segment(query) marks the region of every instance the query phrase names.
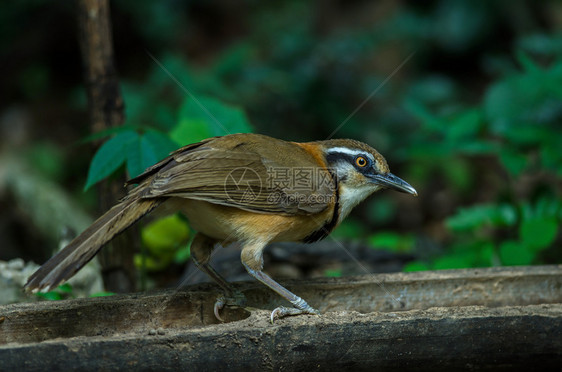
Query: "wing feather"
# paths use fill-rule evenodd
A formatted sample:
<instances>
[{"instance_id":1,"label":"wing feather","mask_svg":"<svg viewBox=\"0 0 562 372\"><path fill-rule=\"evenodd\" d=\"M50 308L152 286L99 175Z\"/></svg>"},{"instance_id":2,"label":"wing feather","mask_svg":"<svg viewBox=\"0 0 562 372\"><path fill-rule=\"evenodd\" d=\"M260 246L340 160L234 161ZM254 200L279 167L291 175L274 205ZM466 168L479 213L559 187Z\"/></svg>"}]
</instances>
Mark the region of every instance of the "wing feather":
<instances>
[{"instance_id":1,"label":"wing feather","mask_svg":"<svg viewBox=\"0 0 562 372\"><path fill-rule=\"evenodd\" d=\"M300 159L300 167L310 169L322 173L323 179L330 179L332 183L312 183L310 188L295 188L291 182L280 184L272 181L272 176L280 171L285 173L294 171L295 167L288 161L284 161L263 155L263 148L252 143L228 147L221 143L220 138L184 147L149 169L142 175L131 181L139 183L143 197L153 197L174 196L195 199L260 213L278 213L290 215L299 214L311 214L323 211L329 204L334 193L333 179L326 169L319 167L312 159L303 163Z\"/></svg>"}]
</instances>

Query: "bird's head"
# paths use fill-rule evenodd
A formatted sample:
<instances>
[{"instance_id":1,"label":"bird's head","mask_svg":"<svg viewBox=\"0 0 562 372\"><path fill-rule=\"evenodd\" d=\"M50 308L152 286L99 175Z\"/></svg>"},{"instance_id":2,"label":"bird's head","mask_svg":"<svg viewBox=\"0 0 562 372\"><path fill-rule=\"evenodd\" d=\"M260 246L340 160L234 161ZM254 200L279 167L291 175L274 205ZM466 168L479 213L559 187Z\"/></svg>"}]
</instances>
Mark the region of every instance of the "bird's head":
<instances>
[{"instance_id":1,"label":"bird's head","mask_svg":"<svg viewBox=\"0 0 562 372\"><path fill-rule=\"evenodd\" d=\"M337 178L339 191L340 221L348 215L352 208L376 191L387 188L417 196L416 190L405 181L391 173L384 157L377 151L368 145L358 141L346 139L321 141L326 162L330 170Z\"/></svg>"}]
</instances>

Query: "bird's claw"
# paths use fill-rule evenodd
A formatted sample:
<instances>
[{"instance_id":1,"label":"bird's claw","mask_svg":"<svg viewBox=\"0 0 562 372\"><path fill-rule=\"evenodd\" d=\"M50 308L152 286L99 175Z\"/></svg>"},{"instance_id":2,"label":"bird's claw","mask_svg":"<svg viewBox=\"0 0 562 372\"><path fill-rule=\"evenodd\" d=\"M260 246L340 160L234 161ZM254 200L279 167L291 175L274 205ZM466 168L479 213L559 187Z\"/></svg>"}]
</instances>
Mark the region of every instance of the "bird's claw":
<instances>
[{"instance_id":1,"label":"bird's claw","mask_svg":"<svg viewBox=\"0 0 562 372\"><path fill-rule=\"evenodd\" d=\"M214 314L217 319L221 322L225 322L224 321L220 316L219 312L223 309L226 304L226 298L223 296L219 296L217 299L217 300L214 305Z\"/></svg>"},{"instance_id":2,"label":"bird's claw","mask_svg":"<svg viewBox=\"0 0 562 372\"><path fill-rule=\"evenodd\" d=\"M286 316L300 315L303 314L320 315L319 311L309 306L304 309L299 309L297 308L280 306L273 310L270 317L271 322L273 325L275 317L279 319Z\"/></svg>"},{"instance_id":3,"label":"bird's claw","mask_svg":"<svg viewBox=\"0 0 562 372\"><path fill-rule=\"evenodd\" d=\"M226 306L233 306L244 307L246 304L246 299L243 293L239 292L236 292L229 296L220 295L214 305L214 315L219 321L224 322L220 315L220 311Z\"/></svg>"}]
</instances>

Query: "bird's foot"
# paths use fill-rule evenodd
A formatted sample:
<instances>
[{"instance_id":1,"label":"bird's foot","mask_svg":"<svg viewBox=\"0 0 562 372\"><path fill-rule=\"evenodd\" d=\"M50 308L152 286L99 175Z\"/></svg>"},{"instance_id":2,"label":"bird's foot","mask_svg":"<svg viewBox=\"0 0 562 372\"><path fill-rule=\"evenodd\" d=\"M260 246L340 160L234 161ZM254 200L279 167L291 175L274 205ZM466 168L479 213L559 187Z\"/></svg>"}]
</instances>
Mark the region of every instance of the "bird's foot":
<instances>
[{"instance_id":1,"label":"bird's foot","mask_svg":"<svg viewBox=\"0 0 562 372\"><path fill-rule=\"evenodd\" d=\"M271 323L273 324L275 318L281 318L287 316L301 315L302 314L320 315L319 311L307 305L305 308L299 309L301 308L288 307L280 306L273 310L270 317Z\"/></svg>"},{"instance_id":2,"label":"bird's foot","mask_svg":"<svg viewBox=\"0 0 562 372\"><path fill-rule=\"evenodd\" d=\"M246 304L246 298L242 292L235 291L231 294L227 296L222 295L218 297L215 303L214 308L214 315L219 321L224 322L224 321L220 316L220 311L226 306L231 306L244 307Z\"/></svg>"}]
</instances>

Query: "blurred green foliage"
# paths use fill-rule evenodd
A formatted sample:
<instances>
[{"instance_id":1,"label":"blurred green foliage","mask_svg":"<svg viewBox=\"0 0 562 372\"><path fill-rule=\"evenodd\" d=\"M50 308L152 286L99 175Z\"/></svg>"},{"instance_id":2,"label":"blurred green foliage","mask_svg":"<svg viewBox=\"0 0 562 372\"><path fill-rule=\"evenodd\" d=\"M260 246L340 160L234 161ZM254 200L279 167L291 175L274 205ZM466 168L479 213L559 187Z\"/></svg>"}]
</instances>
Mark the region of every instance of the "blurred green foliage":
<instances>
[{"instance_id":1,"label":"blurred green foliage","mask_svg":"<svg viewBox=\"0 0 562 372\"><path fill-rule=\"evenodd\" d=\"M158 219L146 225L142 230L141 234L143 246L147 248L147 253L136 255L134 259L135 265L139 268L143 268L147 271L159 271L164 269L169 266L172 262L182 264L186 262L190 256L189 244L192 237L190 231L187 221L177 214Z\"/></svg>"},{"instance_id":2,"label":"blurred green foliage","mask_svg":"<svg viewBox=\"0 0 562 372\"><path fill-rule=\"evenodd\" d=\"M448 227L462 238L472 243L477 243L489 250L488 244L495 243L492 247L497 247L496 251L492 250L492 254L487 261L481 261L481 265L490 266L497 262L506 265L524 265L536 263L545 263L540 253L552 246L557 236L562 220L562 201L549 197L542 197L534 203L525 202L519 205L504 204L496 205L479 205L461 210L455 215L447 220ZM506 230L499 240L496 236L501 229Z\"/></svg>"},{"instance_id":3,"label":"blurred green foliage","mask_svg":"<svg viewBox=\"0 0 562 372\"><path fill-rule=\"evenodd\" d=\"M511 71L496 81L491 82L481 103L475 107L458 108L445 115L437 116L416 100L407 101L407 108L423 124L425 138L409 148L413 159L422 159L427 166L417 170L419 179L433 177L432 170L440 171L451 186L468 193L481 180L469 160L478 156L485 156L495 163L493 172L504 172L510 181L515 183L524 176L536 176L542 173L552 175L554 181L562 175L562 152L560 146L562 139L560 124L562 120L562 54L557 53L549 65L543 68L520 49L517 54L522 70ZM554 244L562 225L561 202L558 187L559 180L533 190L531 195L521 200L510 190L500 190L504 193L498 203L477 205L467 208L461 208L452 216L447 219L447 226L453 234L448 251L428 265L410 264L405 270L452 268L500 265L527 265L547 262L541 253L548 248L555 249Z\"/></svg>"},{"instance_id":4,"label":"blurred green foliage","mask_svg":"<svg viewBox=\"0 0 562 372\"><path fill-rule=\"evenodd\" d=\"M465 62L454 58L481 45L491 33L499 10L496 5L458 0L434 2L434 6L409 6L384 19L354 27L319 32L312 27L317 21L314 5L296 1L284 5L259 7L249 15L249 27L257 30L218 52L211 62L201 66L179 55L165 54L160 61L163 66L153 65L143 85L124 83L130 125L146 126L153 122L178 145L194 142L210 136L252 130L242 107L247 110L258 128L275 135L286 133L287 120L293 121L288 128L300 131L300 136L328 134L345 120L358 102L380 86L375 102L351 118L336 136L362 139L373 144L393 162L402 165L406 178L416 185L422 196L433 193L437 182L450 190L450 214L441 216L447 239L437 244L433 254L419 254L420 260L410 263L404 270L435 269L541 263L561 259L560 255L543 253L554 248L561 227L559 190L555 188L562 173L562 130L562 39L559 35L535 32L515 38L511 51L482 55L482 61L495 76L480 87L481 99L464 93L456 77L458 67L443 66L443 72L422 73L405 81L397 78L382 86L382 82L413 49L417 51L413 61L428 58L428 44L449 55L451 61L462 66ZM149 136L126 131L115 136L102 147L94 158L88 179L88 186L126 163L131 177L171 148L166 141L154 142ZM372 247L412 254L417 252L415 234L389 230L369 234L369 225L391 225L399 217L401 207L392 197L374 196L364 213L366 222L355 219L346 222L333 234L337 238L350 239L362 236ZM554 178L519 193L515 190L520 179L546 173ZM391 64L376 60L378 55L392 56ZM137 152L126 151L130 141L134 141ZM483 203L474 198L477 193L484 194ZM389 45L402 45L397 51L389 50ZM176 31L167 29L172 39Z\"/></svg>"},{"instance_id":5,"label":"blurred green foliage","mask_svg":"<svg viewBox=\"0 0 562 372\"><path fill-rule=\"evenodd\" d=\"M35 296L39 298L44 300L55 301L74 298L76 297L73 291L72 285L68 283L63 283L65 284L59 285L56 289L46 292L41 292L35 293ZM111 296L116 293L105 291L90 294L88 297L100 297Z\"/></svg>"},{"instance_id":6,"label":"blurred green foliage","mask_svg":"<svg viewBox=\"0 0 562 372\"><path fill-rule=\"evenodd\" d=\"M56 289L46 292L36 292L35 296L42 299L52 301L73 298L74 296L72 292L72 286L66 282L65 284L59 285Z\"/></svg>"},{"instance_id":7,"label":"blurred green foliage","mask_svg":"<svg viewBox=\"0 0 562 372\"><path fill-rule=\"evenodd\" d=\"M289 140L323 140L346 121L334 137L359 139L376 147L387 159L392 171L416 187L420 195L417 200L388 192L377 194L361 205L333 234L338 239L361 238L374 248L406 253L418 257L404 269L411 270L561 262L562 104L562 6L558 0L505 2L460 0L352 2L241 2L235 6L224 2L182 1L137 2L130 0L112 1L115 44L128 123L122 128L89 137L108 139L93 158L85 187L124 169L132 177L177 147L214 135L254 131ZM56 57L39 55L7 75L3 97L24 99L37 105L50 105L51 85L70 87L61 100L76 110L84 110L84 96L76 86L80 76L69 82L73 68L61 68ZM9 45L48 34L40 27L44 19L67 19L72 9L65 2L31 1L0 4L0 19L7 29L0 37L4 57L21 55L20 49ZM65 171L48 159L53 151L43 144L29 155L41 159L38 167L58 177ZM17 31L21 19L30 19L36 25L20 38ZM376 94L355 115L349 116L375 90ZM57 39L46 46L57 51L63 43ZM414 55L400 70L395 70L413 51ZM145 48L156 58L160 65L145 52Z\"/></svg>"},{"instance_id":8,"label":"blurred green foliage","mask_svg":"<svg viewBox=\"0 0 562 372\"><path fill-rule=\"evenodd\" d=\"M389 231L387 232L379 232L370 236L368 239L368 243L373 247L377 249L384 249L389 250L400 253L408 253L412 252L415 245L415 239L413 235L409 234L399 233Z\"/></svg>"},{"instance_id":9,"label":"blurred green foliage","mask_svg":"<svg viewBox=\"0 0 562 372\"><path fill-rule=\"evenodd\" d=\"M326 277L341 277L342 275L342 270L340 269L328 269L324 271L323 275Z\"/></svg>"}]
</instances>

